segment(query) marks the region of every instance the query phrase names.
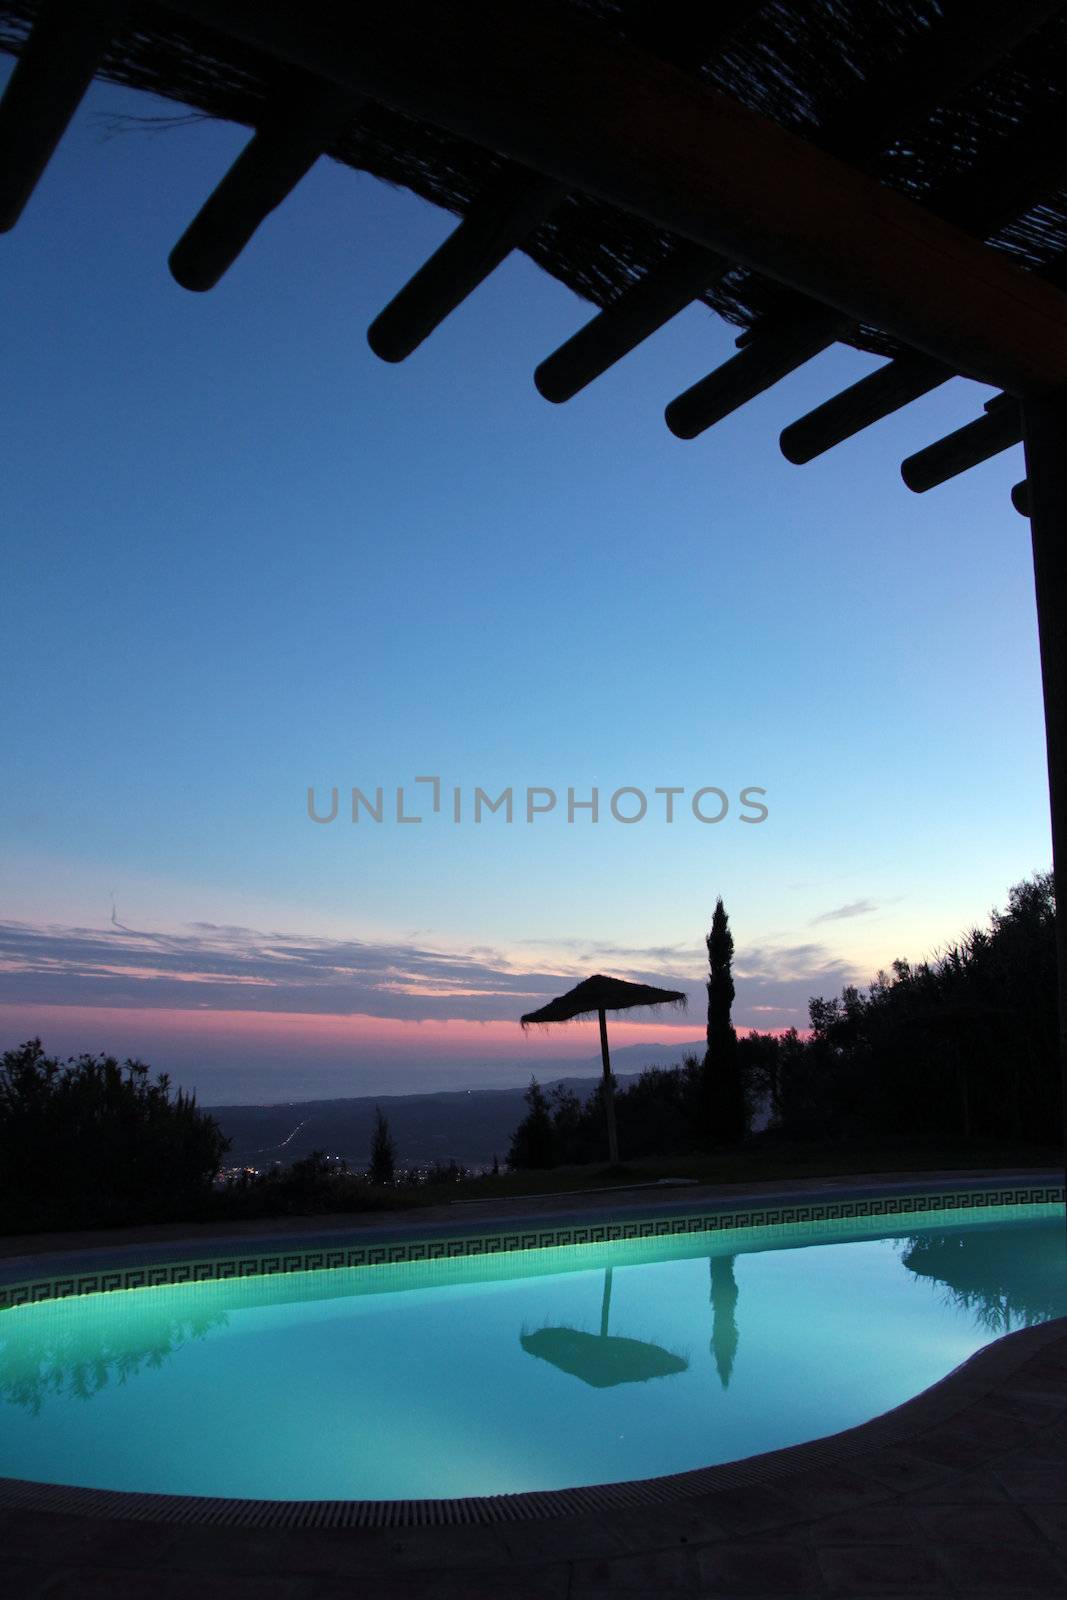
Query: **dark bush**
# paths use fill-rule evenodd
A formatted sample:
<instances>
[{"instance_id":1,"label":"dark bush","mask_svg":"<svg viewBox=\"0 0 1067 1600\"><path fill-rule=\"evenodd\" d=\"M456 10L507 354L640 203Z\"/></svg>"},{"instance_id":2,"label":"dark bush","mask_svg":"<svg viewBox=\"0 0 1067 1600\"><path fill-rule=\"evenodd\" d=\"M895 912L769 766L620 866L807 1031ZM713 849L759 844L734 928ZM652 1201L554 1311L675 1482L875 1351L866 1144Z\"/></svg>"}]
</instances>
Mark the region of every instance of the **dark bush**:
<instances>
[{"instance_id":1,"label":"dark bush","mask_svg":"<svg viewBox=\"0 0 1067 1600\"><path fill-rule=\"evenodd\" d=\"M532 1078L525 1095L528 1112L513 1134L506 1164L512 1169L544 1169L556 1165L557 1160L554 1128L548 1102L536 1078Z\"/></svg>"},{"instance_id":2,"label":"dark bush","mask_svg":"<svg viewBox=\"0 0 1067 1600\"><path fill-rule=\"evenodd\" d=\"M380 1107L376 1107L376 1118L372 1146L369 1176L372 1183L383 1186L391 1185L395 1182L396 1162L396 1146L390 1132L388 1122Z\"/></svg>"},{"instance_id":3,"label":"dark bush","mask_svg":"<svg viewBox=\"0 0 1067 1600\"><path fill-rule=\"evenodd\" d=\"M151 1081L148 1066L138 1061L86 1054L63 1061L46 1056L39 1039L33 1039L0 1057L0 1226L9 1231L164 1219L182 1213L197 1198L209 1194L221 1157L229 1145L213 1118L196 1107L194 1096L173 1090L165 1073Z\"/></svg>"},{"instance_id":4,"label":"dark bush","mask_svg":"<svg viewBox=\"0 0 1067 1600\"><path fill-rule=\"evenodd\" d=\"M864 990L847 986L839 998L810 1000L810 1038L783 1037L771 1076L773 1122L787 1137L824 1139L868 1135L968 1142L1000 1139L1041 1144L1058 1137L1060 1125L1056 984L1056 903L1052 875L1047 872L1012 887L1006 911L993 911L989 929L974 929L936 958L916 965L897 959Z\"/></svg>"}]
</instances>

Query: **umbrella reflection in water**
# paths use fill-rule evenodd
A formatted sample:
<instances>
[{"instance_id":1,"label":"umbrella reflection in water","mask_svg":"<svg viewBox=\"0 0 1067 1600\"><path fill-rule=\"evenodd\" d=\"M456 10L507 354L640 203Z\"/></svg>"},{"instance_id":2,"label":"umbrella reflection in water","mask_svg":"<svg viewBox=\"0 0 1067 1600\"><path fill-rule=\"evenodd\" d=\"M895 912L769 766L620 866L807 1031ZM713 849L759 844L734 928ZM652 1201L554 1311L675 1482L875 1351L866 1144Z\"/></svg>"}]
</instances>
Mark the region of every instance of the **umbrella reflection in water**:
<instances>
[{"instance_id":1,"label":"umbrella reflection in water","mask_svg":"<svg viewBox=\"0 0 1067 1600\"><path fill-rule=\"evenodd\" d=\"M657 1344L609 1334L608 1329L612 1283L612 1268L606 1268L599 1335L568 1327L547 1327L519 1336L524 1351L597 1388L604 1388L674 1375L687 1370L688 1361Z\"/></svg>"}]
</instances>

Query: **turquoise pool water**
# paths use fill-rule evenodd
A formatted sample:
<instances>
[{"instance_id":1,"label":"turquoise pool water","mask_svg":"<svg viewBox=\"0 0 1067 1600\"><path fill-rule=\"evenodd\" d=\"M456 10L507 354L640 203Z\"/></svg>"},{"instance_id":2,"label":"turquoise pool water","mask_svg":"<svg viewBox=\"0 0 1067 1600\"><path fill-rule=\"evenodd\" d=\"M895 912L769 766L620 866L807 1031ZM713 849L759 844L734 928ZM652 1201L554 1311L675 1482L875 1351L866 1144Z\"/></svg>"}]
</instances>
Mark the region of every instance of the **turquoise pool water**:
<instances>
[{"instance_id":1,"label":"turquoise pool water","mask_svg":"<svg viewBox=\"0 0 1067 1600\"><path fill-rule=\"evenodd\" d=\"M0 1475L117 1489L278 1499L450 1497L565 1487L684 1471L819 1437L868 1419L918 1393L1003 1332L1067 1313L1067 1259L1062 1206L1000 1208L962 1225L958 1213L908 1217L836 1226L837 1233L749 1229L641 1242L532 1251L399 1266L308 1272L77 1297L0 1311Z\"/></svg>"}]
</instances>

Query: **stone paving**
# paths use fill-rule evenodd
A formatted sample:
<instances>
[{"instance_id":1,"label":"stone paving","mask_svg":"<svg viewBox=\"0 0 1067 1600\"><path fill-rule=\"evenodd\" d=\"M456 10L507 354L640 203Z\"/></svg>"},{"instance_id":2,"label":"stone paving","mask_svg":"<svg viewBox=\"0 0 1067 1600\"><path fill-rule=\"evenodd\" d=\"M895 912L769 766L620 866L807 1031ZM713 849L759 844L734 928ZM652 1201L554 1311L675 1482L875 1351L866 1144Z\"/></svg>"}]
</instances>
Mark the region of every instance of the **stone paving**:
<instances>
[{"instance_id":1,"label":"stone paving","mask_svg":"<svg viewBox=\"0 0 1067 1600\"><path fill-rule=\"evenodd\" d=\"M606 1188L456 1202L391 1211L374 1211L281 1218L262 1218L196 1225L187 1222L44 1234L0 1236L0 1261L10 1266L23 1259L38 1269L43 1260L125 1249L146 1246L198 1250L230 1240L262 1241L279 1237L315 1237L328 1233L417 1235L429 1229L445 1228L459 1232L478 1226L491 1227L513 1221L628 1212L650 1213L662 1209L695 1209L706 1203L739 1203L776 1196L801 1197L872 1190L879 1192L1018 1181L1033 1183L1065 1181L1063 1169L1013 1171L985 1168L901 1173L855 1173L835 1180L824 1177L767 1179L747 1183L679 1185L643 1182Z\"/></svg>"},{"instance_id":2,"label":"stone paving","mask_svg":"<svg viewBox=\"0 0 1067 1600\"><path fill-rule=\"evenodd\" d=\"M367 1528L220 1526L0 1507L0 1594L14 1600L42 1595L52 1600L243 1596L262 1600L464 1600L490 1596L529 1600L640 1600L640 1596L718 1600L861 1600L872 1597L1032 1600L1067 1596L1067 1318L1000 1339L921 1397L848 1433L724 1468L719 1485L658 1504L474 1526Z\"/></svg>"}]
</instances>

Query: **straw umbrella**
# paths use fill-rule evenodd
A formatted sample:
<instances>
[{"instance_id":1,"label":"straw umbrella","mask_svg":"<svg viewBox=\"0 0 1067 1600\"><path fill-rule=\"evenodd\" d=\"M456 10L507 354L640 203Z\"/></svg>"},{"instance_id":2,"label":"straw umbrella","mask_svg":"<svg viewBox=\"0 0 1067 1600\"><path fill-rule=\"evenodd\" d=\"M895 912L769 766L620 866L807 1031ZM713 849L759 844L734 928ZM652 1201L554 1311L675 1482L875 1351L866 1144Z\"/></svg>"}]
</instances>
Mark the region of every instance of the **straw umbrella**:
<instances>
[{"instance_id":1,"label":"straw umbrella","mask_svg":"<svg viewBox=\"0 0 1067 1600\"><path fill-rule=\"evenodd\" d=\"M687 998L683 992L663 989L597 974L583 981L562 996L557 997L538 1010L522 1016L520 1020L523 1028L573 1020L597 1014L599 1023L605 1107L610 1163L616 1165L619 1159L614 1100L605 1012L639 1007L686 1006Z\"/></svg>"}]
</instances>

